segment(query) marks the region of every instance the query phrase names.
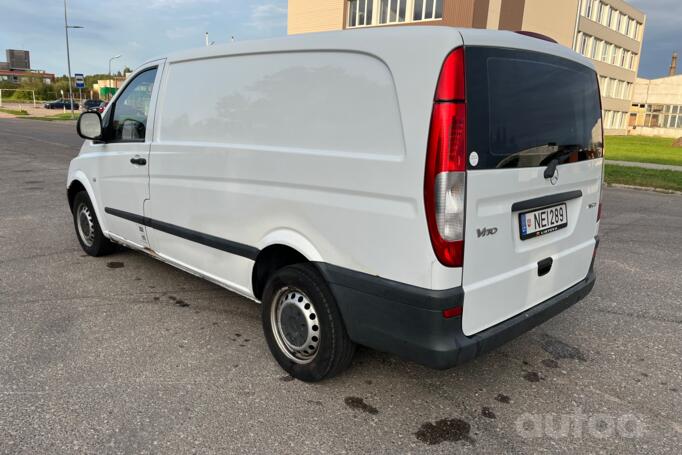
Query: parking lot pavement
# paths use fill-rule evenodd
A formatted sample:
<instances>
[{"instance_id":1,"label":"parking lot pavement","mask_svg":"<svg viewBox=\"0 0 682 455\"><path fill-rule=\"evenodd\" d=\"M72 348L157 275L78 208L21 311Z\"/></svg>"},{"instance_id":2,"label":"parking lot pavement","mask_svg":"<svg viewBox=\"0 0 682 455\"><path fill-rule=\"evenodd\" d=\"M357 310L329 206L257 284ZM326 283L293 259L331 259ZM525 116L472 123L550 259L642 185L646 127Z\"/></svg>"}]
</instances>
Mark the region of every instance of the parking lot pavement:
<instances>
[{"instance_id":1,"label":"parking lot pavement","mask_svg":"<svg viewBox=\"0 0 682 455\"><path fill-rule=\"evenodd\" d=\"M598 283L589 297L555 318L484 357L448 371L435 371L368 349L360 349L351 370L337 378L313 385L291 380L272 360L261 332L259 305L143 255L124 250L105 258L86 257L78 246L65 198L66 169L81 143L70 125L0 119L0 453L277 452L313 453L372 452L567 452L678 453L682 443L682 196L607 188L597 264Z\"/></svg>"}]
</instances>

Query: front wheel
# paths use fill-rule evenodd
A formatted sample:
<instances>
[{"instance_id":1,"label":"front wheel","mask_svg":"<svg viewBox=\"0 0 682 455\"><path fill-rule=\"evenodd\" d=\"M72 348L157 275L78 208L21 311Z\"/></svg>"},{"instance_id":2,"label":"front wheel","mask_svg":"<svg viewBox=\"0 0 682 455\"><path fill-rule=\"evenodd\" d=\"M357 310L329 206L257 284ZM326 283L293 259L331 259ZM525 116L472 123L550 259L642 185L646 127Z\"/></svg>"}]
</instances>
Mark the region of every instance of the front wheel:
<instances>
[{"instance_id":1,"label":"front wheel","mask_svg":"<svg viewBox=\"0 0 682 455\"><path fill-rule=\"evenodd\" d=\"M102 256L114 251L114 244L108 239L103 234L89 197L86 191L81 191L75 196L73 204L73 216L74 224L78 240L83 250L90 256Z\"/></svg>"},{"instance_id":2,"label":"front wheel","mask_svg":"<svg viewBox=\"0 0 682 455\"><path fill-rule=\"evenodd\" d=\"M314 382L331 377L343 371L350 365L356 346L349 338L334 298L325 281L311 264L295 264L281 269L274 273L268 281L263 295L262 318L266 341L272 354L283 369L295 378L308 382Z\"/></svg>"}]
</instances>

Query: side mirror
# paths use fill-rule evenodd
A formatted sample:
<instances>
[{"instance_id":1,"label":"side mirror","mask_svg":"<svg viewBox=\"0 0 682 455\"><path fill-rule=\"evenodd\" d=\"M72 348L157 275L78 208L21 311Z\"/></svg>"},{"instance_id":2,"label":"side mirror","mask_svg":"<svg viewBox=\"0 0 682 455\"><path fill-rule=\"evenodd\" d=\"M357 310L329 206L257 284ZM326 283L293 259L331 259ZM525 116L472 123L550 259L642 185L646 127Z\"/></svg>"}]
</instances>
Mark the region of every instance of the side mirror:
<instances>
[{"instance_id":1,"label":"side mirror","mask_svg":"<svg viewBox=\"0 0 682 455\"><path fill-rule=\"evenodd\" d=\"M96 140L100 140L102 135L102 124L100 114L97 112L85 112L80 115L77 124L77 131L78 135L85 139Z\"/></svg>"}]
</instances>

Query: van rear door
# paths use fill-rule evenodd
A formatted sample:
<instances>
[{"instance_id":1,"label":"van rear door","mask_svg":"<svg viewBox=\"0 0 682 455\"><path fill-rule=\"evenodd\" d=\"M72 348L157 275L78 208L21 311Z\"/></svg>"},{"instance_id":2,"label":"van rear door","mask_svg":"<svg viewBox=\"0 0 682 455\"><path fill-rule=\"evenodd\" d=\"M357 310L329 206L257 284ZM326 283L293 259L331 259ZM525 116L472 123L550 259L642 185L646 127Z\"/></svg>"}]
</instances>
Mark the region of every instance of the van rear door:
<instances>
[{"instance_id":1,"label":"van rear door","mask_svg":"<svg viewBox=\"0 0 682 455\"><path fill-rule=\"evenodd\" d=\"M567 289L587 277L596 242L602 170L603 143L600 99L597 75L593 69L577 61L550 53L519 49L484 46L465 46L466 64L467 144L466 209L463 271L464 303L462 326L465 335L472 335L507 319Z\"/></svg>"}]
</instances>

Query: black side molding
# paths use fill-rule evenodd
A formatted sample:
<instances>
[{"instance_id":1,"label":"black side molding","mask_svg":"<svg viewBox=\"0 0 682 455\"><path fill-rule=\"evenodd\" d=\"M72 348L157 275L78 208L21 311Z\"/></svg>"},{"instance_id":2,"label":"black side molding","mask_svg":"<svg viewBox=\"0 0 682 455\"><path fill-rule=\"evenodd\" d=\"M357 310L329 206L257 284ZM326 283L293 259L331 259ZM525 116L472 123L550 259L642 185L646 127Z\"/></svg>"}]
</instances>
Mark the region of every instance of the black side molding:
<instances>
[{"instance_id":1,"label":"black side molding","mask_svg":"<svg viewBox=\"0 0 682 455\"><path fill-rule=\"evenodd\" d=\"M132 213L108 207L105 207L105 212L111 215L124 219L188 240L249 259L255 260L260 251L258 248L221 238L157 220Z\"/></svg>"},{"instance_id":2,"label":"black side molding","mask_svg":"<svg viewBox=\"0 0 682 455\"><path fill-rule=\"evenodd\" d=\"M566 192L531 199L514 203L510 211L515 212L538 208L547 206L574 199L579 198L583 195L581 190L576 190L572 191Z\"/></svg>"}]
</instances>

